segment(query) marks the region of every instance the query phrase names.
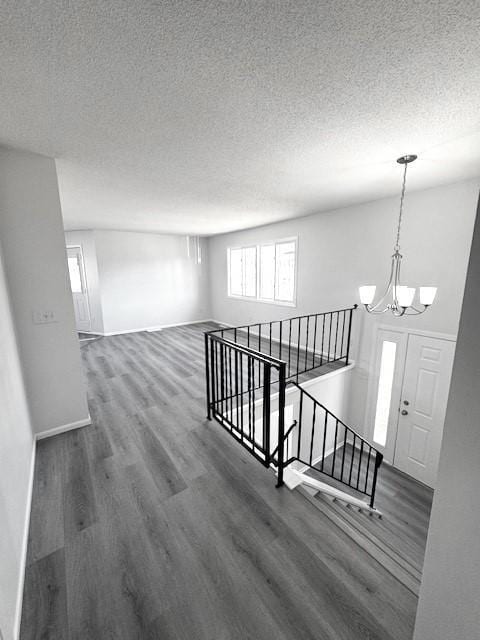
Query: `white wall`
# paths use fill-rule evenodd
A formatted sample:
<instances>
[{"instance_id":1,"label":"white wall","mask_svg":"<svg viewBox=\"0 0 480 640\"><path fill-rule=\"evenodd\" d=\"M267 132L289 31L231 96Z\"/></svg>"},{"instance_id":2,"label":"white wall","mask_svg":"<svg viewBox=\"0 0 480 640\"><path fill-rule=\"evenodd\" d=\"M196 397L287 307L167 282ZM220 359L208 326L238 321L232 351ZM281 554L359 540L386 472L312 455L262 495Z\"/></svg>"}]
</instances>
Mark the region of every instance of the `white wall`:
<instances>
[{"instance_id":1,"label":"white wall","mask_svg":"<svg viewBox=\"0 0 480 640\"><path fill-rule=\"evenodd\" d=\"M375 283L380 287L386 282L395 235L399 198L389 198L382 200L239 232L209 238L209 258L212 317L219 321L237 325L257 321L267 321L297 315L348 307L358 301L358 285ZM423 317L396 319L384 314L380 322L445 333L456 333L457 329L480 180L471 180L427 190L407 193L402 230L402 250L405 257L403 276L404 282L416 286L423 284L438 284L439 290L435 304ZM289 237L298 235L297 308L237 300L227 296L227 247ZM373 326L378 320L359 309L354 315L352 355L357 361L352 388L352 404L348 420L354 427L363 428L372 342Z\"/></svg>"},{"instance_id":2,"label":"white wall","mask_svg":"<svg viewBox=\"0 0 480 640\"><path fill-rule=\"evenodd\" d=\"M480 366L479 314L480 310L480 216L478 214L470 259L444 431L437 484L432 510L414 638L416 640L477 640L480 636L480 510L478 504L480 481L480 398L479 390Z\"/></svg>"},{"instance_id":3,"label":"white wall","mask_svg":"<svg viewBox=\"0 0 480 640\"><path fill-rule=\"evenodd\" d=\"M33 468L33 437L22 375L2 258L2 251L0 245L0 568L0 629L3 633L4 640L12 640L16 635L20 611L19 595L22 591L24 563L26 547L30 497L30 485Z\"/></svg>"},{"instance_id":4,"label":"white wall","mask_svg":"<svg viewBox=\"0 0 480 640\"><path fill-rule=\"evenodd\" d=\"M327 456L335 450L335 440L336 422L333 416L340 419L348 425L348 402L354 369L354 365L337 370L308 382L302 383L302 387L312 396L327 408L333 415L328 417L325 427L325 434L323 429L324 425L325 414L319 409L316 414L316 428L312 451L312 456L314 464L322 457L323 453ZM300 447L300 458L308 462L310 451L314 404L305 396L302 409L302 429ZM292 452L298 454L298 432L296 428L292 430L291 441ZM299 406L300 396L299 392L295 391L295 400L294 419L299 420ZM337 448L343 441L344 431L340 425L337 434ZM294 463L298 469L303 470L303 465L299 463ZM287 404L292 400L287 392Z\"/></svg>"},{"instance_id":5,"label":"white wall","mask_svg":"<svg viewBox=\"0 0 480 640\"><path fill-rule=\"evenodd\" d=\"M4 266L9 288L17 338L33 428L37 433L88 419L88 410L79 347L75 329L73 307L68 279L65 246L55 164L52 159L33 154L3 149L0 153L0 239L4 254ZM33 313L35 311L52 310L56 315L57 321L50 324L33 324Z\"/></svg>"},{"instance_id":6,"label":"white wall","mask_svg":"<svg viewBox=\"0 0 480 640\"><path fill-rule=\"evenodd\" d=\"M105 333L139 330L209 318L209 305L206 256L203 250L202 264L196 265L193 256L188 257L186 237L180 236L114 231L94 231Z\"/></svg>"},{"instance_id":7,"label":"white wall","mask_svg":"<svg viewBox=\"0 0 480 640\"><path fill-rule=\"evenodd\" d=\"M90 331L94 333L98 333L102 334L104 331L103 317L98 269L94 232L90 230L84 231L71 231L65 233L66 246L81 246L84 260L85 272L87 284L91 324Z\"/></svg>"},{"instance_id":8,"label":"white wall","mask_svg":"<svg viewBox=\"0 0 480 640\"><path fill-rule=\"evenodd\" d=\"M347 367L335 370L321 377L302 383L302 388L331 411L336 417L348 424L347 418L349 390L355 366L353 362ZM303 460L308 460L311 438L311 429L313 417L313 402L305 397L302 409L302 437L300 445L300 453ZM289 385L286 390L285 404L286 408L285 431L289 430L294 419L299 421L300 392L295 386ZM278 404L279 396L278 392L271 396L271 451L278 446ZM262 416L263 398L255 401L255 409L257 418L255 422L255 438L260 444L263 440L263 420ZM326 433L325 448L327 455L334 450L335 436L335 421L330 417ZM323 448L323 428L317 428L313 451L313 459L319 458ZM298 454L298 431L295 427L290 433L288 448L288 456ZM243 405L244 419L246 425L249 419L248 415L249 407L248 403ZM317 426L323 424L324 415L317 414ZM339 428L337 445L343 436L343 431ZM294 463L296 468L303 471L304 465L300 463Z\"/></svg>"}]
</instances>

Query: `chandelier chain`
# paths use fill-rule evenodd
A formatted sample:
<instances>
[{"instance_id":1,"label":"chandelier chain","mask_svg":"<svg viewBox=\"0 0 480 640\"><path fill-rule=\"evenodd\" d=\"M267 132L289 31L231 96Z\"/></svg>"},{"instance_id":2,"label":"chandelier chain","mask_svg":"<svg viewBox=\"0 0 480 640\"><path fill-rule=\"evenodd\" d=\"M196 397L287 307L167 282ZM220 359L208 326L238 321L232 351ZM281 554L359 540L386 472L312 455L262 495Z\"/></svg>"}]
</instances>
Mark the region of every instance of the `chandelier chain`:
<instances>
[{"instance_id":1,"label":"chandelier chain","mask_svg":"<svg viewBox=\"0 0 480 640\"><path fill-rule=\"evenodd\" d=\"M394 248L395 252L398 252L400 249L400 245L399 245L401 226L403 210L403 206L406 186L406 182L407 168L408 164L406 162L404 166L404 171L402 187L400 202L400 206L398 224L397 229L396 242Z\"/></svg>"}]
</instances>

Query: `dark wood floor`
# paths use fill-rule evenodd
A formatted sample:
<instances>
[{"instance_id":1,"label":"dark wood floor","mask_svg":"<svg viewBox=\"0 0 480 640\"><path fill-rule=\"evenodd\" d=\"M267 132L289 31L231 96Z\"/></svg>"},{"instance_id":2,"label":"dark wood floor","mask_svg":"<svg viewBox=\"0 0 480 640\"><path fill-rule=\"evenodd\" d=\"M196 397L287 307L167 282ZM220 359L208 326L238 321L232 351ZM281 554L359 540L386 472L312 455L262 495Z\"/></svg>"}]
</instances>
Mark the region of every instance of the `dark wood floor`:
<instances>
[{"instance_id":1,"label":"dark wood floor","mask_svg":"<svg viewBox=\"0 0 480 640\"><path fill-rule=\"evenodd\" d=\"M204 419L203 325L105 338L81 346L87 375L92 426L39 441L38 446L21 633L21 639L104 640L109 639L214 640L411 640L417 601L415 594L348 532L299 492L276 488L272 472L262 467L217 424Z\"/></svg>"}]
</instances>

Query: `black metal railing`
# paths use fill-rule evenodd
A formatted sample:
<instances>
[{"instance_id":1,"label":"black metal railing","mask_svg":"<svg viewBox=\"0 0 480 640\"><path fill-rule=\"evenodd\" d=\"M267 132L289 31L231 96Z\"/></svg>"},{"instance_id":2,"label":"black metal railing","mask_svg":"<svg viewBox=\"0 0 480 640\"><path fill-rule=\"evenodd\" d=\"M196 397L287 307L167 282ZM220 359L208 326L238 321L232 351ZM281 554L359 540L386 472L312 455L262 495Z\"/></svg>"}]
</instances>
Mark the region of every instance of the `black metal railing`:
<instances>
[{"instance_id":1,"label":"black metal railing","mask_svg":"<svg viewBox=\"0 0 480 640\"><path fill-rule=\"evenodd\" d=\"M278 468L278 486L283 485L283 467L284 417L286 379L285 375L286 367L285 363L267 355L262 354L248 347L230 342L214 332L205 333L207 404L208 419L214 418L257 459L268 468L272 462L272 447L275 451ZM277 393L278 385L278 424L273 438L272 429L272 396ZM276 379L276 385L272 384L272 378Z\"/></svg>"},{"instance_id":2,"label":"black metal railing","mask_svg":"<svg viewBox=\"0 0 480 640\"><path fill-rule=\"evenodd\" d=\"M258 353L269 356L286 363L286 378L298 381L300 375L328 364L332 367L349 365L352 321L353 312L357 305L351 308L293 317L282 320L231 327L226 327L210 332L210 335L218 335L230 342L247 347Z\"/></svg>"},{"instance_id":3,"label":"black metal railing","mask_svg":"<svg viewBox=\"0 0 480 640\"><path fill-rule=\"evenodd\" d=\"M373 507L378 469L382 461L383 455L297 384L300 375L331 363L349 364L352 318L355 307L324 313L301 316L284 320L213 330L205 334L207 418L214 418L245 448L264 465L276 467L278 476L277 486L283 485L283 468L295 461L312 468L370 497L370 503ZM285 431L285 394L288 383L294 385L299 392L297 420Z\"/></svg>"},{"instance_id":4,"label":"black metal railing","mask_svg":"<svg viewBox=\"0 0 480 640\"><path fill-rule=\"evenodd\" d=\"M298 404L298 414L294 430L289 430L285 436L285 466L297 461L357 491L370 497L370 505L373 509L374 503L378 471L383 459L383 455L354 430L342 421L304 389L293 381L288 382L295 387L299 393Z\"/></svg>"}]
</instances>

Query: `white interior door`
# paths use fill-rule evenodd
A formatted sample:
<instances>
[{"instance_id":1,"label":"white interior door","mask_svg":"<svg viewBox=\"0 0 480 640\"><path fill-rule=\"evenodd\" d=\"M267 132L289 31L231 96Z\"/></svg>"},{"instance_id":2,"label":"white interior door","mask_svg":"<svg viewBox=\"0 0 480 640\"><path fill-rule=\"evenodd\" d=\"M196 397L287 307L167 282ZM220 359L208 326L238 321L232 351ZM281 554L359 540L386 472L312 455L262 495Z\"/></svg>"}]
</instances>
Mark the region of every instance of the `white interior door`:
<instances>
[{"instance_id":1,"label":"white interior door","mask_svg":"<svg viewBox=\"0 0 480 640\"><path fill-rule=\"evenodd\" d=\"M407 352L399 412L394 461L396 467L431 487L435 486L440 451L455 348L455 342L425 336L409 334Z\"/></svg>"},{"instance_id":2,"label":"white interior door","mask_svg":"<svg viewBox=\"0 0 480 640\"><path fill-rule=\"evenodd\" d=\"M78 331L90 331L91 324L87 285L86 280L82 250L80 246L69 246L67 250L68 267L75 313L76 325Z\"/></svg>"}]
</instances>

